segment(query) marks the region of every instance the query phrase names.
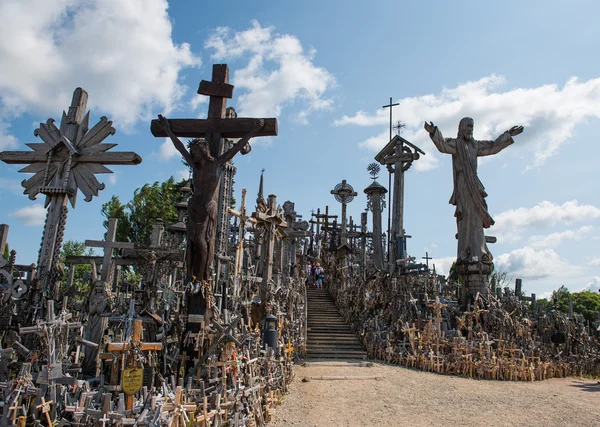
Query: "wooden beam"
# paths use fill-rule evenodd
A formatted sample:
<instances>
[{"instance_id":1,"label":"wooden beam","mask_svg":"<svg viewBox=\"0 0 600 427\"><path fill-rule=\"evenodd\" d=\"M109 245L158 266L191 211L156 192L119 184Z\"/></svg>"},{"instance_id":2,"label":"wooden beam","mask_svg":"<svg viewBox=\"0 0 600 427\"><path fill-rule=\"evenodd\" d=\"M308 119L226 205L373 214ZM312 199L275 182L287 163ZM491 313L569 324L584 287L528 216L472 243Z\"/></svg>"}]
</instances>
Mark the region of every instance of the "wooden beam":
<instances>
[{"instance_id":1,"label":"wooden beam","mask_svg":"<svg viewBox=\"0 0 600 427\"><path fill-rule=\"evenodd\" d=\"M203 80L201 80L199 88L197 93L201 95L221 97L232 99L234 86L226 83L222 83L220 84Z\"/></svg>"},{"instance_id":2,"label":"wooden beam","mask_svg":"<svg viewBox=\"0 0 600 427\"><path fill-rule=\"evenodd\" d=\"M225 117L227 99L219 96L210 96L208 114L208 118L221 118ZM229 85L229 69L227 64L213 64L211 83L212 88L217 85ZM200 93L200 88L198 92Z\"/></svg>"},{"instance_id":3,"label":"wooden beam","mask_svg":"<svg viewBox=\"0 0 600 427\"><path fill-rule=\"evenodd\" d=\"M107 348L107 352L122 352L127 351L132 348L132 344L128 343L108 343ZM162 343L147 343L141 342L139 348L140 350L145 351L162 351Z\"/></svg>"},{"instance_id":4,"label":"wooden beam","mask_svg":"<svg viewBox=\"0 0 600 427\"><path fill-rule=\"evenodd\" d=\"M134 152L101 152L97 153L90 153L75 157L75 162L90 163L97 163L119 165L124 165L139 164L142 160L140 156ZM35 151L28 152L26 151L5 151L0 153L0 159L8 164L28 164L39 162L46 163L48 157L46 153Z\"/></svg>"},{"instance_id":5,"label":"wooden beam","mask_svg":"<svg viewBox=\"0 0 600 427\"><path fill-rule=\"evenodd\" d=\"M257 120L253 118L239 118L235 119L217 118L215 119L169 119L169 123L174 134L180 137L198 138L203 137L208 133L214 132L219 133L225 138L243 138L254 126ZM278 130L277 119L273 118L267 118L262 129L255 134L254 137L263 136L278 136ZM151 120L151 133L156 137L168 137L157 120Z\"/></svg>"}]
</instances>

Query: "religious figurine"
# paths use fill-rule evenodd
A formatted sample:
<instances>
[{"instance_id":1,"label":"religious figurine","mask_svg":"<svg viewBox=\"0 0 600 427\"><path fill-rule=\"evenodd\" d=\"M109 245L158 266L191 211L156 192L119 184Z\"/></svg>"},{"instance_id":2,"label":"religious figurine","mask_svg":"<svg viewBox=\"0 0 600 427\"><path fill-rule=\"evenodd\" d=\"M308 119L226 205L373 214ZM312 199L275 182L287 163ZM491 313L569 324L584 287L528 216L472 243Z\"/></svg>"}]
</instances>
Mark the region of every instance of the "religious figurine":
<instances>
[{"instance_id":1,"label":"religious figurine","mask_svg":"<svg viewBox=\"0 0 600 427\"><path fill-rule=\"evenodd\" d=\"M185 161L193 168L193 175L194 191L188 203L187 242L186 260L187 266L187 280L197 283L209 281L209 268L214 258L214 254L218 207L217 203L223 166L245 147L248 142L264 125L264 120L260 119L256 121L255 125L246 136L238 141L227 151L216 158L212 156L207 142L202 139L193 139L189 144L189 151L172 131L168 120L159 114L159 121L163 129L171 139L176 149L181 153ZM199 292L200 287L196 286L195 292Z\"/></svg>"},{"instance_id":2,"label":"religious figurine","mask_svg":"<svg viewBox=\"0 0 600 427\"><path fill-rule=\"evenodd\" d=\"M493 258L487 247L484 234L484 228L488 228L494 224L494 220L490 216L485 198L487 194L477 175L477 157L496 154L514 142L513 137L523 132L523 126L514 126L502 134L494 141L473 140L474 122L472 118L466 117L460 121L457 138L444 138L438 128L432 123L425 122L424 127L428 132L431 139L441 153L447 153L452 155L454 190L449 203L456 206L455 215L457 221L458 237L457 260L465 262L481 262L485 264L491 264Z\"/></svg>"},{"instance_id":3,"label":"religious figurine","mask_svg":"<svg viewBox=\"0 0 600 427\"><path fill-rule=\"evenodd\" d=\"M108 325L108 318L101 315L110 311L110 298L105 283L101 280L95 280L93 287L88 299L88 319L85 328L85 339L100 345L104 332ZM86 375L97 376L97 360L98 348L86 347L83 371Z\"/></svg>"}]
</instances>

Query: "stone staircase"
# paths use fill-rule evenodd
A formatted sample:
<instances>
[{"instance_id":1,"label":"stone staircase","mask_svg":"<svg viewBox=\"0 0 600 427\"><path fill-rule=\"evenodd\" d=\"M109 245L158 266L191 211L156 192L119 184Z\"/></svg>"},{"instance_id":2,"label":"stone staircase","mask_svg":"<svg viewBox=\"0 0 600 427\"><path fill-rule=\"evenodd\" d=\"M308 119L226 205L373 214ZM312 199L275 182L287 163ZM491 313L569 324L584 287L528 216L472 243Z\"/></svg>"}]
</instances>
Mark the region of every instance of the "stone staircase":
<instances>
[{"instance_id":1,"label":"stone staircase","mask_svg":"<svg viewBox=\"0 0 600 427\"><path fill-rule=\"evenodd\" d=\"M367 354L357 337L345 322L328 291L324 289L308 288L307 292L308 308L307 355L308 359L367 359Z\"/></svg>"}]
</instances>

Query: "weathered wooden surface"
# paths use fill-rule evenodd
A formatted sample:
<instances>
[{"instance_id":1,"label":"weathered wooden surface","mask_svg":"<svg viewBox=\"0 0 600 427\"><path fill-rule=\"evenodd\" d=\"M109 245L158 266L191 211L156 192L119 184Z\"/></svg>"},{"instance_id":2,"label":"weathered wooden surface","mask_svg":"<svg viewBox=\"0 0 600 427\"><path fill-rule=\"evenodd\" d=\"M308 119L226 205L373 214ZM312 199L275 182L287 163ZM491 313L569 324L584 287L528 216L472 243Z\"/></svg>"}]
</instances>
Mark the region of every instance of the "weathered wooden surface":
<instances>
[{"instance_id":1,"label":"weathered wooden surface","mask_svg":"<svg viewBox=\"0 0 600 427\"><path fill-rule=\"evenodd\" d=\"M217 132L224 138L242 138L252 129L255 123L256 119L251 118L221 119L218 118L214 119L169 119L170 125L175 135L182 137L197 138L204 138L208 133ZM278 131L277 118L265 119L265 124L263 128L257 132L255 136L278 136ZM168 136L160 125L158 120L152 120L151 125L151 133L156 137L166 137Z\"/></svg>"}]
</instances>

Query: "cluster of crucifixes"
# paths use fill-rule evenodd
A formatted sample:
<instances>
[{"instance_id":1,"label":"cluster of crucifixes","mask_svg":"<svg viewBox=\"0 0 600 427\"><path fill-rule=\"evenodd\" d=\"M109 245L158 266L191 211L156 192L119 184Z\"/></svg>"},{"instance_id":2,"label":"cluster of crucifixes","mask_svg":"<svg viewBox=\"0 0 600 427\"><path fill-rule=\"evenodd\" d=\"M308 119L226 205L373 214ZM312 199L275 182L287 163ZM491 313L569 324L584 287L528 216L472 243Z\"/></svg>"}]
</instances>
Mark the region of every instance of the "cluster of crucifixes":
<instances>
[{"instance_id":1,"label":"cluster of crucifixes","mask_svg":"<svg viewBox=\"0 0 600 427\"><path fill-rule=\"evenodd\" d=\"M189 154L194 174L190 187L183 187L182 202L175 204L180 214L175 224L154 223L150 246L116 241L117 220L110 217L105 240L85 240L85 246L102 250L102 256L70 256L65 261L69 269L65 281L60 255L69 202L74 207L79 190L89 202L105 188L94 175L111 172L105 165L136 165L142 161L137 153L109 151L117 145L102 142L116 131L105 117L90 129L90 113L86 112L87 92L76 88L71 105L57 128L51 118L34 132L44 143L28 144L33 151L8 151L0 153L0 160L10 164L26 164L20 171L35 174L22 184L31 199L42 193L46 198L47 217L37 266L17 266L14 251L9 259L0 258L0 267L6 332L0 337L4 346L0 363L0 389L4 390L3 422L24 426L28 419L42 414L49 426L54 423L117 425L221 425L227 422L237 426L264 425L290 379L293 355L304 347L305 304L303 280L297 280L296 257L300 243L310 234L308 222L301 221L291 201L279 206L275 194L264 198L262 181L255 211L248 214L245 188L238 211L229 207L235 170L231 159L238 152L249 153L248 137L277 135L277 119L236 118L235 110L226 107L226 99L232 97L228 65L214 65L212 81L201 81L198 94L210 96L208 119L152 120L151 131L156 137L165 136L165 121L171 137L200 138L217 167L198 159L194 147ZM86 297L73 289L76 265L91 264L91 290ZM277 338L265 347L260 324L268 313L276 321L269 323ZM142 277L142 283L124 284L119 272L132 266ZM216 210L206 222L192 213L207 208L201 203L215 204ZM215 254L214 266L197 276L197 263L213 264L206 254ZM8 374L14 362L29 362L12 377ZM215 194L205 200L198 198L214 183ZM200 226L210 224L203 234L190 233L191 226ZM3 224L0 230L4 249L9 229ZM234 216L239 227L231 234L230 221ZM199 258L185 257L195 251Z\"/></svg>"},{"instance_id":2,"label":"cluster of crucifixes","mask_svg":"<svg viewBox=\"0 0 600 427\"><path fill-rule=\"evenodd\" d=\"M375 157L376 161L387 168L390 174L390 187L393 179L393 192L388 212L387 242L383 242L382 214L385 207L385 195L389 191L376 181L378 170L373 175L373 183L363 190L368 199L367 211L372 212L372 232L367 232L367 212L362 213L360 226L353 224L351 216L349 228L346 212L347 206L357 194L345 179L330 192L341 205L341 225L338 227L338 216L329 214L328 205L323 213L319 210L312 212L311 224L316 227L316 238L310 240L311 254L319 258L322 243L319 239L322 231L325 236L331 236L333 242L327 242L331 249L347 248L350 254L354 248L354 244L348 247L348 238L353 243L355 239L360 239L360 252L359 263L363 272L367 269L367 240L370 240L371 260L374 267L378 269L401 275L413 271L428 269L430 257L426 253L426 265L414 264L415 258L409 257L406 248L406 239L412 237L404 233L404 174L411 166L414 161L419 159L421 154L425 154L421 149L398 135L391 137L392 124L390 114L390 141ZM392 104L390 98L390 108L399 104ZM312 248L316 242L316 249Z\"/></svg>"}]
</instances>

